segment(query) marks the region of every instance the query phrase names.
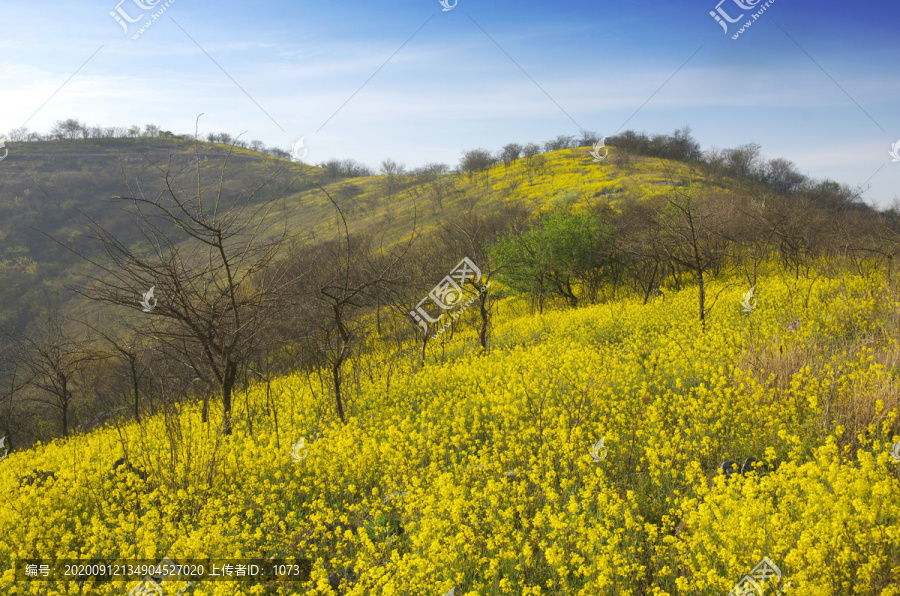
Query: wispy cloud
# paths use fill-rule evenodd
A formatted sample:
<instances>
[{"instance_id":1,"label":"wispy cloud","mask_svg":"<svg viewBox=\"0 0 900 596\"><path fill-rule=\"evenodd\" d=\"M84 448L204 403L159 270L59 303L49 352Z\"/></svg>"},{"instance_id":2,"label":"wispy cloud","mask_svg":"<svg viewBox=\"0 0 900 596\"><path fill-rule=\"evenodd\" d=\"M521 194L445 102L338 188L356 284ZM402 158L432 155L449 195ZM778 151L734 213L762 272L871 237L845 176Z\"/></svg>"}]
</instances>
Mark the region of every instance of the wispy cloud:
<instances>
[{"instance_id":1,"label":"wispy cloud","mask_svg":"<svg viewBox=\"0 0 900 596\"><path fill-rule=\"evenodd\" d=\"M334 5L271 0L262 11L236 3L201 0L172 6L171 15L203 47L202 51L166 16L136 42L126 37L108 14L115 2L87 0L75 8L61 0L46 0L38 13L30 5L4 4L4 37L0 41L0 85L4 90L4 109L0 114L0 132L21 124L78 66L102 42L104 49L45 106L28 126L46 131L56 119L72 117L109 126L153 123L177 132L192 132L195 116L203 111L202 129L238 133L286 148L306 134L312 160L347 156L372 163L388 155L413 166L430 160L455 161L463 149L479 146L495 149L510 141L528 142L577 132L567 113L586 128L609 134L642 105L627 127L657 134L690 124L702 145L733 146L755 140L771 155L792 158L802 171L831 173L850 185L864 181L885 161L884 146L900 138L900 116L893 107L900 92L900 74L886 65L883 57L895 54L895 36L886 22L900 20L900 6L885 7L877 24L831 0L825 0L814 15L797 6L779 5L778 22L829 74L825 76L774 23L760 23L737 41L727 39L702 5L571 2L559 6L528 0L481 3L442 13L436 0L432 6L388 0L377 5L359 0ZM900 183L900 167L894 163L873 177L871 195L887 201ZM833 81L837 81L890 135L876 129ZM397 49L431 14L436 16L397 53ZM703 49L673 77L676 68L702 43ZM277 126L247 98L248 93L281 127ZM333 115L319 134L311 134Z\"/></svg>"}]
</instances>

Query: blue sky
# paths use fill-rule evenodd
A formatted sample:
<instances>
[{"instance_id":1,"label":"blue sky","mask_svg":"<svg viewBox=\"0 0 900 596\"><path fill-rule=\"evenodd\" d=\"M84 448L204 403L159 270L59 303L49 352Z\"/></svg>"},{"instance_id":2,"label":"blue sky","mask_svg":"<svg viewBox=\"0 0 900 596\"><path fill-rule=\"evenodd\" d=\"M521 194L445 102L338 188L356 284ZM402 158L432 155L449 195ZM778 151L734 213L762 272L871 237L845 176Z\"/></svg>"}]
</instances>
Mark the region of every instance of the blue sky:
<instances>
[{"instance_id":1,"label":"blue sky","mask_svg":"<svg viewBox=\"0 0 900 596\"><path fill-rule=\"evenodd\" d=\"M355 159L374 167L387 156L413 167L434 161L456 165L463 150L479 147L495 150L509 142L539 142L584 128L607 136L628 128L653 134L688 126L704 148L759 143L765 156L789 158L808 176L834 179L853 187L869 183L864 199L884 207L900 196L900 162L893 163L888 151L900 137L900 3L776 0L736 40L731 37L766 0L726 0L719 6L729 17L745 16L725 33L711 15L719 0L604 0L560 2L459 0L454 9L444 12L438 0L386 0L361 2L176 0L135 40L139 26L167 0L45 0L38 4L0 0L0 133L23 125L44 132L57 120L74 117L93 125L120 126L152 123L177 133L191 132L200 113L200 133L227 132L287 149L303 136L309 164L335 157ZM110 14L118 6L125 15L145 17L125 32Z\"/></svg>"}]
</instances>

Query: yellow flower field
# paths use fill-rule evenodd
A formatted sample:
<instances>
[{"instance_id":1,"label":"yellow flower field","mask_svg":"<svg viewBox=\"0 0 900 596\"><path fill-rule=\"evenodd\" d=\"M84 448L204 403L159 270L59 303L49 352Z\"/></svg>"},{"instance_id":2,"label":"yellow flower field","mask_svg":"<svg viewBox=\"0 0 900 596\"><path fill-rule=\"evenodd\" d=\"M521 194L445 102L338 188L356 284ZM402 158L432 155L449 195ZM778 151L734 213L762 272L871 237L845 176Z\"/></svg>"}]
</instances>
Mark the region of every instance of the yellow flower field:
<instances>
[{"instance_id":1,"label":"yellow flower field","mask_svg":"<svg viewBox=\"0 0 900 596\"><path fill-rule=\"evenodd\" d=\"M772 266L756 282L757 307L745 314L739 305L748 285L736 276L709 283L708 296L720 295L702 332L696 320L696 288L670 289L644 307L638 298L529 316L525 299L506 299L494 321L491 352L481 354L465 313L454 332L429 345L427 364L419 368L414 354L396 355L381 344L354 364L348 389L348 425L338 423L318 376L297 374L237 396L232 436L219 436L216 423L201 425L199 406L184 405L147 420L13 453L0 464L0 593L7 595L126 595L137 581L98 583L17 580L13 565L16 559L309 559L309 580L292 583L238 581L194 582L184 594L330 594L329 576L343 578L342 593L350 595L499 595L726 595L767 556L783 574L762 586L766 594L817 596L856 594L900 595L900 465L891 459L891 445L900 440L899 298L896 281L850 274L793 279ZM125 454L149 475L110 474L112 462ZM718 466L727 459L740 465L752 455L757 468L728 478ZM31 469L55 473L55 479L19 485ZM186 585L166 581L167 596ZM603 438L604 451L590 451Z\"/></svg>"}]
</instances>

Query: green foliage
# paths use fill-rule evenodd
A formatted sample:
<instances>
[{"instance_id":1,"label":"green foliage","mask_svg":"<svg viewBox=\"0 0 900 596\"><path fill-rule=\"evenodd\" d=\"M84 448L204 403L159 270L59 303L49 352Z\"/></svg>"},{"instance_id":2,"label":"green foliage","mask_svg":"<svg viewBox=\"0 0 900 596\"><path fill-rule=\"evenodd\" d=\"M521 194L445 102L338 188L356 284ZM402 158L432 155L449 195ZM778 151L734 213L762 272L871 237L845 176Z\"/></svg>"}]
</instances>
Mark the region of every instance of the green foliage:
<instances>
[{"instance_id":1,"label":"green foliage","mask_svg":"<svg viewBox=\"0 0 900 596\"><path fill-rule=\"evenodd\" d=\"M561 209L550 213L522 234L512 234L502 238L496 247L494 255L500 265L501 280L521 292L530 292L540 303L547 292L555 293L574 307L580 298L576 288L581 287L587 290L592 299L596 292L590 292L602 277L608 264L609 252L613 238L613 229L604 224L595 216L583 213L572 213Z\"/></svg>"}]
</instances>

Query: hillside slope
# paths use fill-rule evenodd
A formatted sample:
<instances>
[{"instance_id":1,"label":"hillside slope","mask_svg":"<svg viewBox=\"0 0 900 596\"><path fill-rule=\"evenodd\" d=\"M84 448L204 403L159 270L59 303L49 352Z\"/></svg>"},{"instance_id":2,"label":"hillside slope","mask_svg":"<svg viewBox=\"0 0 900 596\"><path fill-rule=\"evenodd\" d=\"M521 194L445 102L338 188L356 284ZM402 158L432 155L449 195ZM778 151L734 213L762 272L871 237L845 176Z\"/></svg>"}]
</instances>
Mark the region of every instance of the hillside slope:
<instances>
[{"instance_id":1,"label":"hillside slope","mask_svg":"<svg viewBox=\"0 0 900 596\"><path fill-rule=\"evenodd\" d=\"M285 194L269 217L295 230L309 230L317 240L334 233L334 212L331 202L315 185L321 185L344 210L351 232L363 231L377 235L391 243L416 231L429 231L477 206L481 215L489 215L508 201L538 211L560 203L609 204L648 197L665 192L668 181L692 177L704 188L703 176L681 162L635 157L616 159L615 148L606 161L594 162L586 149L567 149L516 160L506 167L502 163L476 175L448 174L437 176L371 176L346 179L329 179L324 170L244 149L203 142L198 146L204 186L217 183L227 156L226 198L236 199L244 188L273 177L253 203ZM85 264L73 251L95 256L100 248L89 239L88 226L91 219L138 249L140 240L126 213L109 199L137 192L136 179L148 197L163 190L164 172L168 172L189 191L196 188L197 165L194 142L177 139L84 139L9 144L10 152L0 171L0 328L23 328L29 319L27 307L46 303L48 290L52 300L67 300L65 292L57 295L53 291L76 284Z\"/></svg>"},{"instance_id":2,"label":"hillside slope","mask_svg":"<svg viewBox=\"0 0 900 596\"><path fill-rule=\"evenodd\" d=\"M13 558L203 559L293 557L307 561L311 577L297 586L232 581L194 582L188 594L328 594L330 580L344 579L343 594L454 594L705 595L728 593L765 557L778 566L785 593L801 596L900 593L900 468L888 451L900 435L898 416L898 296L896 280L866 279L834 266L835 276L795 280L773 266L760 275L753 312L741 312L742 282L724 277L707 290L722 295L702 333L696 323L696 288L672 291L644 306L630 299L530 318L521 300L505 300L499 310L492 353L481 354L470 330L433 342L423 369L410 356L379 349L355 363L346 427L333 422L329 394L315 375L292 375L238 397L232 437L201 424L197 406L176 407L155 418L12 454L0 464L0 562L0 592L7 594L124 594L137 580L101 585L26 582L13 576ZM724 459L742 463L751 455L766 465L727 477L718 466ZM109 475L113 462L124 454L149 475ZM55 474L55 479L20 483L31 469Z\"/></svg>"},{"instance_id":3,"label":"hillside slope","mask_svg":"<svg viewBox=\"0 0 900 596\"><path fill-rule=\"evenodd\" d=\"M196 188L197 156L193 142L174 139L83 139L64 141L17 143L10 145L10 153L0 170L0 325L21 327L25 320L23 310L28 306L45 302L45 292L74 283L84 261L67 248L96 257L98 247L90 243L88 224L92 220L121 237L127 245L136 245L141 239L131 224L129 215L110 199L114 196L131 196L141 188L149 197L161 191L166 171L188 189ZM289 167L276 181L286 185L291 176L302 176L308 168L242 149L236 149L228 158L233 174L228 177L225 188L234 192L277 167ZM204 171L204 184L215 182L230 147L200 142L199 159Z\"/></svg>"}]
</instances>

